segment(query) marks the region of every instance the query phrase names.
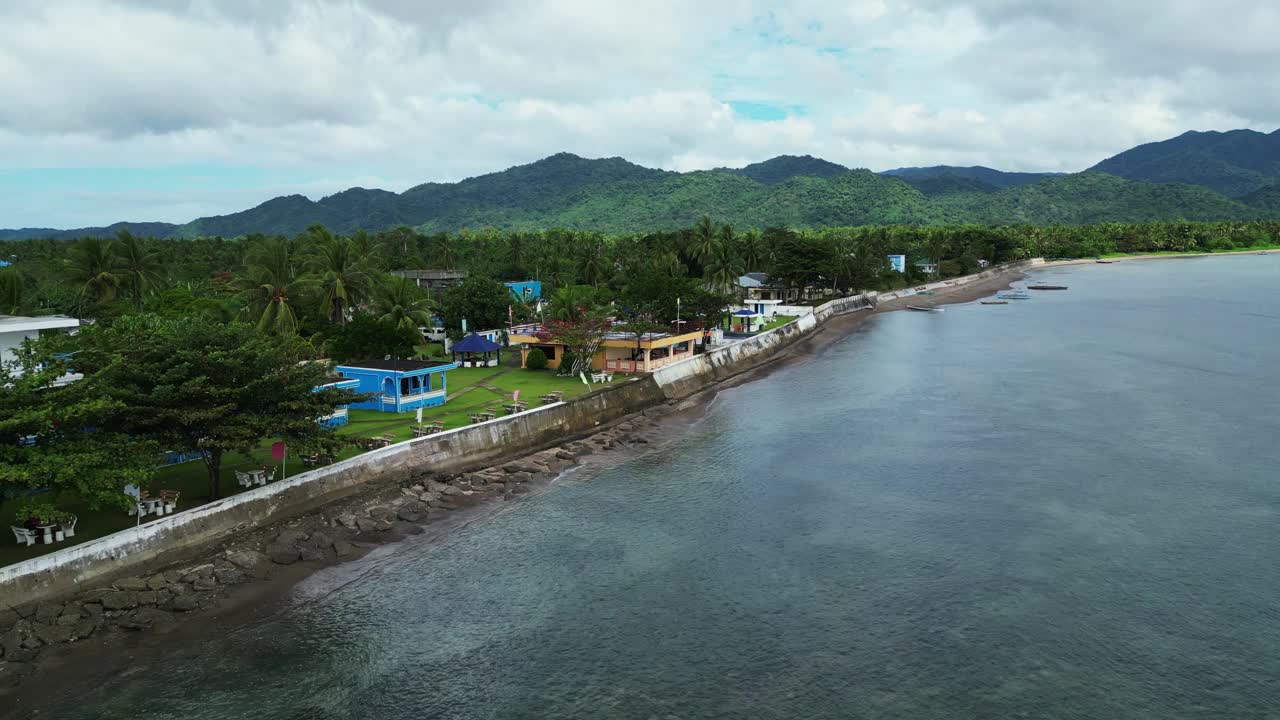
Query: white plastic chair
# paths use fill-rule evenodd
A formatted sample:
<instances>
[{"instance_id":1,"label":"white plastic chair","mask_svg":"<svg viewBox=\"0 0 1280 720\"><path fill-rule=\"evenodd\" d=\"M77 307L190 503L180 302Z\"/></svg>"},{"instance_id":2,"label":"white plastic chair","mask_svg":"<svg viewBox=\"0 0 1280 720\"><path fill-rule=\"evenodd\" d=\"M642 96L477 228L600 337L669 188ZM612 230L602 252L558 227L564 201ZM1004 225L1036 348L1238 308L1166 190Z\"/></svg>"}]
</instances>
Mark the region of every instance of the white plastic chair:
<instances>
[{"instance_id":1,"label":"white plastic chair","mask_svg":"<svg viewBox=\"0 0 1280 720\"><path fill-rule=\"evenodd\" d=\"M241 487L250 487L253 485L254 479L250 474L240 471L235 471L235 475L238 483Z\"/></svg>"},{"instance_id":2,"label":"white plastic chair","mask_svg":"<svg viewBox=\"0 0 1280 720\"><path fill-rule=\"evenodd\" d=\"M15 535L16 540L20 545L33 546L36 541L36 534L29 529L11 526L11 528Z\"/></svg>"}]
</instances>

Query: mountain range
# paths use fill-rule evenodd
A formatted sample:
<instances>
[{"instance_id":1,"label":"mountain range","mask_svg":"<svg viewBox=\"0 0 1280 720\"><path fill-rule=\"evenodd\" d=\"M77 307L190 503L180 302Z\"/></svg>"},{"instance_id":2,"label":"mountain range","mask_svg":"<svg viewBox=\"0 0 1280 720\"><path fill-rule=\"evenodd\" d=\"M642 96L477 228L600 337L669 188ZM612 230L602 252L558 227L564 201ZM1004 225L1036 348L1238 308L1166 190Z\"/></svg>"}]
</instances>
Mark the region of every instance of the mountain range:
<instances>
[{"instance_id":1,"label":"mountain range","mask_svg":"<svg viewBox=\"0 0 1280 720\"><path fill-rule=\"evenodd\" d=\"M533 230L560 227L616 233L688 226L704 214L739 227L787 226L797 228L870 224L1030 223L1043 224L1280 218L1280 130L1266 134L1247 129L1226 132L1189 132L1172 139L1131 148L1077 174L1008 172L982 167L910 167L875 173L808 156L780 156L744 167L680 173L643 167L620 158L588 159L566 153L455 183L424 183L400 193L357 187L314 201L300 195L281 196L235 214L199 218L184 224L123 222L104 227L70 229L30 228L0 231L0 239L110 235L119 230L160 237L235 236L253 233L293 235L318 222L341 233L408 225L424 232L453 231L466 227Z\"/></svg>"}]
</instances>

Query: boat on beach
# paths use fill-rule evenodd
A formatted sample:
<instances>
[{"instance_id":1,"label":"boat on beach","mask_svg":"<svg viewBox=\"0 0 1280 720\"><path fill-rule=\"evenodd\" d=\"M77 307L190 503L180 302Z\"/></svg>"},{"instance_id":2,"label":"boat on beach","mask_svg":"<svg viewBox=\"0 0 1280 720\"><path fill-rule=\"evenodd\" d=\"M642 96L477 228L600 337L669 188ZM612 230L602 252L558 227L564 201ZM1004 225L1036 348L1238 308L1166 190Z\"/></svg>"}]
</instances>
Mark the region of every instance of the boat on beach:
<instances>
[{"instance_id":1,"label":"boat on beach","mask_svg":"<svg viewBox=\"0 0 1280 720\"><path fill-rule=\"evenodd\" d=\"M1031 285L1026 288L1029 290L1068 290L1068 286L1041 284L1037 284L1035 285Z\"/></svg>"},{"instance_id":2,"label":"boat on beach","mask_svg":"<svg viewBox=\"0 0 1280 720\"><path fill-rule=\"evenodd\" d=\"M913 311L922 312L943 312L944 308L921 306L909 306L906 308Z\"/></svg>"},{"instance_id":3,"label":"boat on beach","mask_svg":"<svg viewBox=\"0 0 1280 720\"><path fill-rule=\"evenodd\" d=\"M1106 260L1098 259L1094 261L1098 264L1112 264L1113 262L1114 261L1108 260Z\"/></svg>"}]
</instances>

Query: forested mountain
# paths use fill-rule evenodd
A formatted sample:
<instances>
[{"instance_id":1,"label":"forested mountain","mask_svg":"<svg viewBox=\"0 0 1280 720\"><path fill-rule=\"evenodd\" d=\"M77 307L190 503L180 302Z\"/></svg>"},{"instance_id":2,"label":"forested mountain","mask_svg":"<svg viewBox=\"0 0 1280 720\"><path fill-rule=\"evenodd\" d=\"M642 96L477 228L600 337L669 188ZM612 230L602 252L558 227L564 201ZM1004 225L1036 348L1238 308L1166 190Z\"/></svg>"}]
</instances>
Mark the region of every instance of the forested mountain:
<instances>
[{"instance_id":1,"label":"forested mountain","mask_svg":"<svg viewBox=\"0 0 1280 720\"><path fill-rule=\"evenodd\" d=\"M1029 223L1038 224L1188 220L1217 221L1280 216L1280 133L1190 133L1168 141L1141 146L1100 163L1096 170L1077 174L1009 173L983 167L940 166L897 169L878 174L807 156L782 156L741 168L680 173L642 167L621 158L586 159L565 152L528 164L454 183L426 183L400 193L355 187L315 201L299 195L273 198L256 207L228 215L201 218L182 225L159 223L120 223L102 228L0 230L0 238L110 236L120 229L157 237L232 237L254 233L294 235L317 223L340 233L381 230L404 225L427 233L471 229L536 230L555 227L613 233L684 227L706 214L741 228L780 226L799 228L877 224ZM1214 184L1235 193L1231 198L1211 188Z\"/></svg>"},{"instance_id":2,"label":"forested mountain","mask_svg":"<svg viewBox=\"0 0 1280 720\"><path fill-rule=\"evenodd\" d=\"M1035 183L1047 177L1061 175L1062 173L1005 172L981 166L964 167L940 165L928 167L905 167L885 171L883 174L899 177L928 194L943 194L938 192L928 192L925 188L939 189L949 187L961 187L999 189Z\"/></svg>"},{"instance_id":3,"label":"forested mountain","mask_svg":"<svg viewBox=\"0 0 1280 720\"><path fill-rule=\"evenodd\" d=\"M1205 186L1230 197L1239 197L1280 180L1280 130L1268 134L1244 129L1225 132L1203 132L1191 131L1169 140L1141 145L1100 162L1091 169L1131 179L1153 182L1180 182Z\"/></svg>"}]
</instances>

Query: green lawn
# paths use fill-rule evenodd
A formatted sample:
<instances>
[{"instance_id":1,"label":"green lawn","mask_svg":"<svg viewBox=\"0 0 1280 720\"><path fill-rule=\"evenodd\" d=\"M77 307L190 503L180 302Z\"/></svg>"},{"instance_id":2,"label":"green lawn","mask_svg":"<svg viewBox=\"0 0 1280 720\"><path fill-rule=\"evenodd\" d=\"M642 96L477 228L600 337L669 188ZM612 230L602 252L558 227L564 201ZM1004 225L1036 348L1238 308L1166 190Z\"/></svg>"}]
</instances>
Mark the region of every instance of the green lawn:
<instances>
[{"instance_id":1,"label":"green lawn","mask_svg":"<svg viewBox=\"0 0 1280 720\"><path fill-rule=\"evenodd\" d=\"M560 389L567 399L598 389L600 385L585 386L578 378L557 377L552 371L535 371L506 366L499 368L461 368L447 372L449 400L445 405L423 410L424 421L442 421L448 430L469 425L471 413L497 407L500 413L502 404L511 402L513 390L520 390L520 398L532 408L542 404L538 396ZM0 545L0 567L102 536L135 525L137 520L122 510L89 510L73 493L65 492L53 497L42 495L40 501L53 501L61 509L76 513L79 518L75 538L51 545L18 546L10 534ZM202 462L196 461L160 468L150 486L151 490L169 489L181 491L179 510L188 509L210 501L206 468ZM369 437L390 433L399 441L411 439L415 412L396 414L369 410L349 410L349 424L337 430L340 436ZM284 477L279 462L270 459L271 440L264 440L258 449L249 454L231 453L223 458L221 492L226 497L244 490L236 484L234 471L252 469L269 463L277 466L276 479ZM0 503L0 522L12 523L14 514L23 499L15 498ZM309 470L291 451L285 463L288 477ZM350 446L339 455L340 459L359 455L360 450ZM617 375L613 384L625 382L626 376Z\"/></svg>"},{"instance_id":2,"label":"green lawn","mask_svg":"<svg viewBox=\"0 0 1280 720\"><path fill-rule=\"evenodd\" d=\"M783 325L796 319L796 316L792 316L776 315L768 322L763 326L762 331L770 330Z\"/></svg>"}]
</instances>

